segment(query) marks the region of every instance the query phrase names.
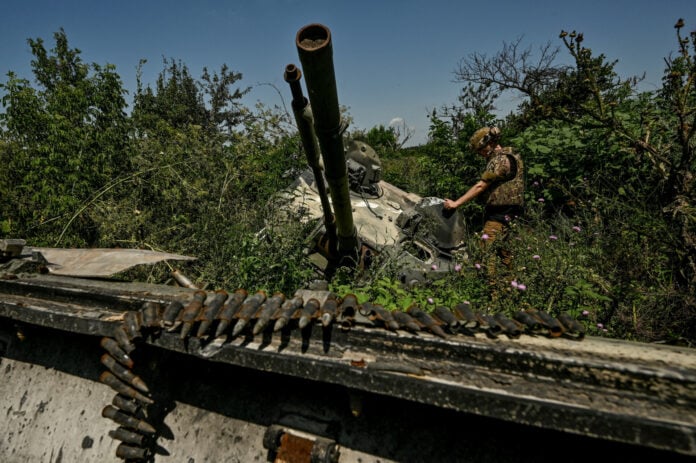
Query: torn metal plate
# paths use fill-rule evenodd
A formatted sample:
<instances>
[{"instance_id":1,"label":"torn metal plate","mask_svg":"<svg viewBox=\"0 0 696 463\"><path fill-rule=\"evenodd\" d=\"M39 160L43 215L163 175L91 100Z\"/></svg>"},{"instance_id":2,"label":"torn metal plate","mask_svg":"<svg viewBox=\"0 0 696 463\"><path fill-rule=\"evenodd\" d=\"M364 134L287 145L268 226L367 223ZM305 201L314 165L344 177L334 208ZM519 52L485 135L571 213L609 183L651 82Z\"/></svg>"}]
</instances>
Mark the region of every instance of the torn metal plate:
<instances>
[{"instance_id":1,"label":"torn metal plate","mask_svg":"<svg viewBox=\"0 0 696 463\"><path fill-rule=\"evenodd\" d=\"M31 248L32 252L38 253L46 260L46 267L51 274L78 277L109 277L136 266L146 264L153 264L164 261L171 260L188 261L197 259L195 257L163 252L135 249L108 249L104 248L82 249L42 248Z\"/></svg>"}]
</instances>

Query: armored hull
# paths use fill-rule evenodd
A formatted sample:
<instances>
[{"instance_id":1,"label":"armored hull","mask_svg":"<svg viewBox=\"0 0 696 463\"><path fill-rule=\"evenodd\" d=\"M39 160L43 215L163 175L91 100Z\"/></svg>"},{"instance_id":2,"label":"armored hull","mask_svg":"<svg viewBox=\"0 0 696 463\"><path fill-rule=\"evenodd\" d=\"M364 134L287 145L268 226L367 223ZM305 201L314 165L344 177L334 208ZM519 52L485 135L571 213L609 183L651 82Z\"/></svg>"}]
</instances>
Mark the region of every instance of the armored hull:
<instances>
[{"instance_id":1,"label":"armored hull","mask_svg":"<svg viewBox=\"0 0 696 463\"><path fill-rule=\"evenodd\" d=\"M524 332L517 337L481 330L448 331L443 338L419 323L420 331L392 330L376 318L338 315L331 324L324 324L319 310L304 328L299 328L297 314L284 329L253 329L260 319L256 313L235 337L231 327L221 337L182 335L181 327L165 330L162 317L156 326L139 328L140 337L133 340L130 372L147 384L146 403L126 397L141 410L122 413L152 425L154 433L103 415L118 396L134 392L104 380L106 343L129 317L151 303L167 308L173 301L193 302L196 290L169 286L120 283L51 276L22 274L1 280L0 319L2 330L2 421L0 451L7 461L120 461L124 445L112 434L122 428L145 437L144 443L127 446L143 450L141 461L463 461L544 461L559 458L548 446L572 449L563 460L582 461L599 451L619 451L628 458L652 455L658 461L677 461L695 456L696 359L690 350L592 338L577 339ZM326 301L322 292L298 292L306 300ZM188 333L198 333L199 319Z\"/></svg>"}]
</instances>

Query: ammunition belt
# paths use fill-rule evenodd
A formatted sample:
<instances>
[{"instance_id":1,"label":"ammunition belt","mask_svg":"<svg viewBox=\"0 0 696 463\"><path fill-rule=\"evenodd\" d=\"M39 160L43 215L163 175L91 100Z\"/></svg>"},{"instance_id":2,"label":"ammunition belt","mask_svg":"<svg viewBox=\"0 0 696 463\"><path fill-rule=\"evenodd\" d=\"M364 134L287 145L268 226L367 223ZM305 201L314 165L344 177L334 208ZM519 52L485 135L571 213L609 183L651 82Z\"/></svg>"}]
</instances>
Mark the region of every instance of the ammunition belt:
<instances>
[{"instance_id":1,"label":"ammunition belt","mask_svg":"<svg viewBox=\"0 0 696 463\"><path fill-rule=\"evenodd\" d=\"M145 461L153 457L156 446L157 428L163 425L149 419L158 413L149 413L147 409L155 404L144 381L132 371L134 366L131 355L139 341L162 332L177 333L182 340L192 337L225 341L241 335L254 336L266 331L274 332L297 329L304 330L312 324L320 324L324 329L336 325L345 331L357 326L416 333L425 331L442 338L480 333L495 338L502 335L515 339L525 334L584 339L585 327L567 313L555 318L543 311L519 311L511 318L502 315L476 312L467 301L450 308L438 306L430 314L414 304L405 311L390 311L378 304L370 302L359 303L357 297L351 293L339 298L328 292L298 292L291 299L279 292L269 297L261 290L250 295L245 289L238 289L231 294L221 289L212 293L201 290L194 291L192 297L175 299L166 304L148 301L138 310L124 311L122 323L115 326L112 337L103 337L100 344L106 351L100 362L107 368L98 379L116 392L112 402L102 410L102 416L120 425L108 435L119 442L115 456L128 461Z\"/></svg>"}]
</instances>

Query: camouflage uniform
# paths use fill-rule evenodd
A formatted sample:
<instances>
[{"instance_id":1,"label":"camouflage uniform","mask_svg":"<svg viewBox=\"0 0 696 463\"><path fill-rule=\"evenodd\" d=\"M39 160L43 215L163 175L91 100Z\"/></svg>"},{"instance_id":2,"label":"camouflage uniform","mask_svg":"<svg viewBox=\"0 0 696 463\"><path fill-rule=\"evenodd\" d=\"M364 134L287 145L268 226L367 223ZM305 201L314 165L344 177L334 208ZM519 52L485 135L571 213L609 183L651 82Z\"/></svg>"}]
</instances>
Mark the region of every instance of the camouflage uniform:
<instances>
[{"instance_id":1,"label":"camouflage uniform","mask_svg":"<svg viewBox=\"0 0 696 463\"><path fill-rule=\"evenodd\" d=\"M504 148L493 153L480 179L489 184L483 195L486 204L484 215L485 221L482 232L489 237L483 243L487 247L497 240L504 238L505 229L512 220L523 215L524 175L524 164L519 154L513 152L511 148ZM509 267L512 259L510 252L501 247L500 252L504 264ZM489 277L494 280L495 274L495 258L490 258L487 264Z\"/></svg>"},{"instance_id":2,"label":"camouflage uniform","mask_svg":"<svg viewBox=\"0 0 696 463\"><path fill-rule=\"evenodd\" d=\"M483 196L486 205L485 216L486 221L493 220L505 224L514 218L522 215L523 211L524 179L524 164L519 154L513 152L511 148L505 148L494 152L491 156L483 173L481 179L489 185Z\"/></svg>"}]
</instances>

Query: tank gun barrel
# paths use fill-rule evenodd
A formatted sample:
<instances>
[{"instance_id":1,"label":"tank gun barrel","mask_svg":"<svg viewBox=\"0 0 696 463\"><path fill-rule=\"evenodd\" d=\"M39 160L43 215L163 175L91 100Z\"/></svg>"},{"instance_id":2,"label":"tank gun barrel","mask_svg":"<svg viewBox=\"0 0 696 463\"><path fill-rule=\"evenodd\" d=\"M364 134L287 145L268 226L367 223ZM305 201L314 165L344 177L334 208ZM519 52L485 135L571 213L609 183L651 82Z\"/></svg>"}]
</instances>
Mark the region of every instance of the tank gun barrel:
<instances>
[{"instance_id":1,"label":"tank gun barrel","mask_svg":"<svg viewBox=\"0 0 696 463\"><path fill-rule=\"evenodd\" d=\"M330 29L320 24L310 24L300 29L296 36L296 45L304 73L311 107L314 115L314 127L321 151L325 169L325 174L334 208L337 238L337 251L340 259L347 265L352 258L352 265L357 265L360 245L353 219L344 149L342 137L341 123L333 61L333 53Z\"/></svg>"}]
</instances>

